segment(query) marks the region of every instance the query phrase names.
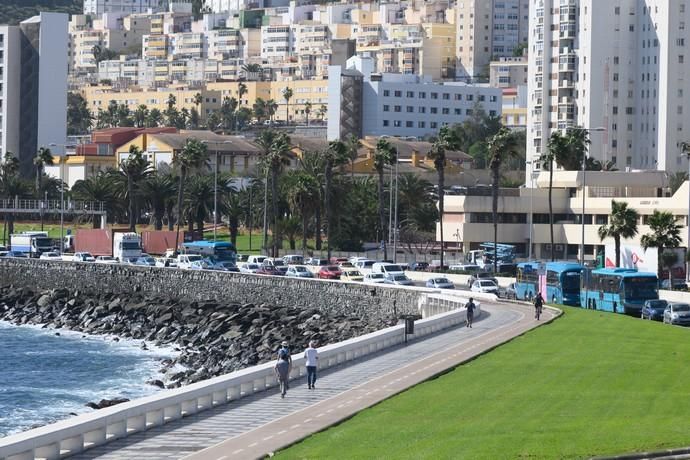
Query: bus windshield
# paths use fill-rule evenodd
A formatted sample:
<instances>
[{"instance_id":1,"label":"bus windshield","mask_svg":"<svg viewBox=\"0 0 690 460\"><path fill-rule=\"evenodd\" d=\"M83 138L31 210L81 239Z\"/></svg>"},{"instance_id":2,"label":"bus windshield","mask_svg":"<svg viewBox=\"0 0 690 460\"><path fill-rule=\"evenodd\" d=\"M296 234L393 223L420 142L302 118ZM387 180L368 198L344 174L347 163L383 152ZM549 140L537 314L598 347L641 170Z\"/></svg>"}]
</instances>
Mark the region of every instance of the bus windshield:
<instances>
[{"instance_id":1,"label":"bus windshield","mask_svg":"<svg viewBox=\"0 0 690 460\"><path fill-rule=\"evenodd\" d=\"M629 301L634 300L641 300L654 299L658 298L657 282L655 278L639 277L633 277L623 279L624 289L624 298Z\"/></svg>"},{"instance_id":2,"label":"bus windshield","mask_svg":"<svg viewBox=\"0 0 690 460\"><path fill-rule=\"evenodd\" d=\"M563 292L574 293L579 293L580 289L580 273L575 271L571 271L569 272L565 272L561 274L561 280L562 288Z\"/></svg>"},{"instance_id":3,"label":"bus windshield","mask_svg":"<svg viewBox=\"0 0 690 460\"><path fill-rule=\"evenodd\" d=\"M235 256L235 252L231 248L227 247L216 247L214 253L215 258L221 261L230 261L234 260Z\"/></svg>"}]
</instances>

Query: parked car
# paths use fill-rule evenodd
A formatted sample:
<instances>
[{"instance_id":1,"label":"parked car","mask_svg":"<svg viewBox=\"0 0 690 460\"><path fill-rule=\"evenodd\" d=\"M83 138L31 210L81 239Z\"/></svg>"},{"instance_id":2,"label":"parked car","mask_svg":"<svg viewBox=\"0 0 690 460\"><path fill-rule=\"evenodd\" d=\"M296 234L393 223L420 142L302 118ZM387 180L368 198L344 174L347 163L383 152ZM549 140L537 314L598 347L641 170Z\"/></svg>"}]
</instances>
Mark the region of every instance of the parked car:
<instances>
[{"instance_id":1,"label":"parked car","mask_svg":"<svg viewBox=\"0 0 690 460\"><path fill-rule=\"evenodd\" d=\"M119 261L113 257L111 256L97 256L95 262L95 263L102 264L115 264L119 263Z\"/></svg>"},{"instance_id":2,"label":"parked car","mask_svg":"<svg viewBox=\"0 0 690 460\"><path fill-rule=\"evenodd\" d=\"M279 269L279 268L272 265L262 265L255 273L260 275L283 276L286 274L280 270Z\"/></svg>"},{"instance_id":3,"label":"parked car","mask_svg":"<svg viewBox=\"0 0 690 460\"><path fill-rule=\"evenodd\" d=\"M209 264L207 269L211 270L231 272L239 272L239 269L234 262L228 261L218 261L214 262L209 260Z\"/></svg>"},{"instance_id":4,"label":"parked car","mask_svg":"<svg viewBox=\"0 0 690 460\"><path fill-rule=\"evenodd\" d=\"M404 274L386 274L384 283L388 284L401 285L409 286L414 285L414 282Z\"/></svg>"},{"instance_id":5,"label":"parked car","mask_svg":"<svg viewBox=\"0 0 690 460\"><path fill-rule=\"evenodd\" d=\"M364 276L359 270L352 268L343 268L341 264L342 273L341 280L357 282L361 282L364 280Z\"/></svg>"},{"instance_id":6,"label":"parked car","mask_svg":"<svg viewBox=\"0 0 690 460\"><path fill-rule=\"evenodd\" d=\"M305 262L303 256L299 255L287 255L283 257L283 261L288 265L301 265Z\"/></svg>"},{"instance_id":7,"label":"parked car","mask_svg":"<svg viewBox=\"0 0 690 460\"><path fill-rule=\"evenodd\" d=\"M344 257L331 257L331 264L334 265L339 265L344 262L348 262L349 261L348 258Z\"/></svg>"},{"instance_id":8,"label":"parked car","mask_svg":"<svg viewBox=\"0 0 690 460\"><path fill-rule=\"evenodd\" d=\"M314 274L304 265L289 265L285 276L291 277L304 278L313 278Z\"/></svg>"},{"instance_id":9,"label":"parked car","mask_svg":"<svg viewBox=\"0 0 690 460\"><path fill-rule=\"evenodd\" d=\"M385 277L386 276L381 273L369 273L364 276L363 282L366 284L383 284L385 281Z\"/></svg>"},{"instance_id":10,"label":"parked car","mask_svg":"<svg viewBox=\"0 0 690 460\"><path fill-rule=\"evenodd\" d=\"M325 266L329 265L329 264L328 260L324 259L316 258L309 258L305 263L305 265L316 266Z\"/></svg>"},{"instance_id":11,"label":"parked car","mask_svg":"<svg viewBox=\"0 0 690 460\"><path fill-rule=\"evenodd\" d=\"M498 294L498 285L494 281L487 279L483 279L474 281L471 287L471 291L473 292Z\"/></svg>"},{"instance_id":12,"label":"parked car","mask_svg":"<svg viewBox=\"0 0 690 460\"><path fill-rule=\"evenodd\" d=\"M281 275L285 275L287 271L287 265L282 258L272 258L268 257L263 261L262 265L266 266L270 266L276 269Z\"/></svg>"},{"instance_id":13,"label":"parked car","mask_svg":"<svg viewBox=\"0 0 690 460\"><path fill-rule=\"evenodd\" d=\"M374 260L366 259L361 259L354 262L353 261L353 266L359 269L371 269L371 268L375 262Z\"/></svg>"},{"instance_id":14,"label":"parked car","mask_svg":"<svg viewBox=\"0 0 690 460\"><path fill-rule=\"evenodd\" d=\"M142 266L148 266L152 267L156 266L156 262L154 258L150 256L143 256L136 259L135 265Z\"/></svg>"},{"instance_id":15,"label":"parked car","mask_svg":"<svg viewBox=\"0 0 690 460\"><path fill-rule=\"evenodd\" d=\"M474 272L478 272L481 271L481 267L475 264L453 264L448 267L449 270L454 271Z\"/></svg>"},{"instance_id":16,"label":"parked car","mask_svg":"<svg viewBox=\"0 0 690 460\"><path fill-rule=\"evenodd\" d=\"M262 255L250 255L247 259L247 263L252 263L261 265L267 257Z\"/></svg>"},{"instance_id":17,"label":"parked car","mask_svg":"<svg viewBox=\"0 0 690 460\"><path fill-rule=\"evenodd\" d=\"M256 273L261 267L259 264L247 262L239 266L240 272L243 273Z\"/></svg>"},{"instance_id":18,"label":"parked car","mask_svg":"<svg viewBox=\"0 0 690 460\"><path fill-rule=\"evenodd\" d=\"M187 270L205 270L209 268L209 264L206 260L202 259L200 260L195 260L189 263Z\"/></svg>"},{"instance_id":19,"label":"parked car","mask_svg":"<svg viewBox=\"0 0 690 460\"><path fill-rule=\"evenodd\" d=\"M453 283L449 279L445 277L436 277L428 279L426 283L426 287L430 288L439 289L454 289L455 287Z\"/></svg>"},{"instance_id":20,"label":"parked car","mask_svg":"<svg viewBox=\"0 0 690 460\"><path fill-rule=\"evenodd\" d=\"M177 267L177 258L167 257L156 258L156 266L159 267L166 267L173 268Z\"/></svg>"},{"instance_id":21,"label":"parked car","mask_svg":"<svg viewBox=\"0 0 690 460\"><path fill-rule=\"evenodd\" d=\"M403 267L397 264L381 262L373 264L372 268L372 272L381 273L385 275L400 275L405 273Z\"/></svg>"},{"instance_id":22,"label":"parked car","mask_svg":"<svg viewBox=\"0 0 690 460\"><path fill-rule=\"evenodd\" d=\"M247 262L249 255L243 254L237 254L236 257L237 262Z\"/></svg>"},{"instance_id":23,"label":"parked car","mask_svg":"<svg viewBox=\"0 0 690 460\"><path fill-rule=\"evenodd\" d=\"M690 305L686 303L671 303L665 308L663 316L663 322L674 325L690 325Z\"/></svg>"},{"instance_id":24,"label":"parked car","mask_svg":"<svg viewBox=\"0 0 690 460\"><path fill-rule=\"evenodd\" d=\"M321 268L316 276L320 279L326 279L337 280L341 278L342 272L338 266L332 265L328 265Z\"/></svg>"},{"instance_id":25,"label":"parked car","mask_svg":"<svg viewBox=\"0 0 690 460\"><path fill-rule=\"evenodd\" d=\"M60 253L53 251L49 251L51 252L43 252L39 258L41 260L62 260Z\"/></svg>"},{"instance_id":26,"label":"parked car","mask_svg":"<svg viewBox=\"0 0 690 460\"><path fill-rule=\"evenodd\" d=\"M95 262L95 259L93 255L92 255L88 252L75 252L73 256L73 261L82 262Z\"/></svg>"},{"instance_id":27,"label":"parked car","mask_svg":"<svg viewBox=\"0 0 690 460\"><path fill-rule=\"evenodd\" d=\"M671 284L668 278L661 281L661 289L668 290L687 290L688 288L686 281L683 279L673 279Z\"/></svg>"},{"instance_id":28,"label":"parked car","mask_svg":"<svg viewBox=\"0 0 690 460\"><path fill-rule=\"evenodd\" d=\"M410 264L410 270L415 271L425 271L429 270L429 263L427 262L414 262Z\"/></svg>"},{"instance_id":29,"label":"parked car","mask_svg":"<svg viewBox=\"0 0 690 460\"><path fill-rule=\"evenodd\" d=\"M499 297L505 298L508 299L514 299L518 298L516 296L515 283L510 283L508 287L504 288L499 288Z\"/></svg>"},{"instance_id":30,"label":"parked car","mask_svg":"<svg viewBox=\"0 0 690 460\"><path fill-rule=\"evenodd\" d=\"M668 301L661 299L657 299L653 300L646 300L642 308L641 313L641 318L651 320L662 321L664 317L664 311L668 306Z\"/></svg>"},{"instance_id":31,"label":"parked car","mask_svg":"<svg viewBox=\"0 0 690 460\"><path fill-rule=\"evenodd\" d=\"M497 280L491 273L487 272L478 272L471 275L468 281L468 287L472 285L475 281L480 280L488 280L493 281L497 286L498 284Z\"/></svg>"},{"instance_id":32,"label":"parked car","mask_svg":"<svg viewBox=\"0 0 690 460\"><path fill-rule=\"evenodd\" d=\"M28 258L28 256L26 253L18 251L8 251L5 255L5 257L10 258Z\"/></svg>"},{"instance_id":33,"label":"parked car","mask_svg":"<svg viewBox=\"0 0 690 460\"><path fill-rule=\"evenodd\" d=\"M191 269L191 264L203 260L202 256L195 254L180 254L177 259L177 267L183 269Z\"/></svg>"}]
</instances>

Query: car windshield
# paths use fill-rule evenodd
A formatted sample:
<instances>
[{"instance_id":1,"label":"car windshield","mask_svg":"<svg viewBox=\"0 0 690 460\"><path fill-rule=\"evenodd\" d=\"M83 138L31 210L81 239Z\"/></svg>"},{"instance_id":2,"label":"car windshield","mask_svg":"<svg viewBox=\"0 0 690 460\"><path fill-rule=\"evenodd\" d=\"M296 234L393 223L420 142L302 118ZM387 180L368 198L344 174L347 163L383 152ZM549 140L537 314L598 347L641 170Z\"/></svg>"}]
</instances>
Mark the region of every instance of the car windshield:
<instances>
[{"instance_id":1,"label":"car windshield","mask_svg":"<svg viewBox=\"0 0 690 460\"><path fill-rule=\"evenodd\" d=\"M449 280L445 278L438 278L433 281L437 284L445 284L449 283Z\"/></svg>"},{"instance_id":2,"label":"car windshield","mask_svg":"<svg viewBox=\"0 0 690 460\"><path fill-rule=\"evenodd\" d=\"M495 283L492 281L488 280L484 280L480 282L481 286L486 287L491 287L495 286Z\"/></svg>"},{"instance_id":3,"label":"car windshield","mask_svg":"<svg viewBox=\"0 0 690 460\"><path fill-rule=\"evenodd\" d=\"M648 301L648 303L649 307L654 308L664 308L668 305L667 301L663 300L654 300L652 301Z\"/></svg>"},{"instance_id":4,"label":"car windshield","mask_svg":"<svg viewBox=\"0 0 690 460\"><path fill-rule=\"evenodd\" d=\"M380 279L384 278L384 275L379 273L371 273L373 274L369 274L370 279Z\"/></svg>"},{"instance_id":5,"label":"car windshield","mask_svg":"<svg viewBox=\"0 0 690 460\"><path fill-rule=\"evenodd\" d=\"M276 260L274 260L273 263L274 266L285 266L285 264L282 260L278 259Z\"/></svg>"},{"instance_id":6,"label":"car windshield","mask_svg":"<svg viewBox=\"0 0 690 460\"><path fill-rule=\"evenodd\" d=\"M251 269L257 269L259 267L258 264L248 264L247 263L246 268Z\"/></svg>"},{"instance_id":7,"label":"car windshield","mask_svg":"<svg viewBox=\"0 0 690 460\"><path fill-rule=\"evenodd\" d=\"M387 272L401 272L404 270L398 265L385 265L383 269Z\"/></svg>"},{"instance_id":8,"label":"car windshield","mask_svg":"<svg viewBox=\"0 0 690 460\"><path fill-rule=\"evenodd\" d=\"M392 278L396 281L402 281L407 279L408 278L404 275L396 275Z\"/></svg>"},{"instance_id":9,"label":"car windshield","mask_svg":"<svg viewBox=\"0 0 690 460\"><path fill-rule=\"evenodd\" d=\"M334 266L329 266L325 269L328 271L338 271L339 269L338 267Z\"/></svg>"},{"instance_id":10,"label":"car windshield","mask_svg":"<svg viewBox=\"0 0 690 460\"><path fill-rule=\"evenodd\" d=\"M294 270L298 272L306 272L308 271L305 267L297 266L299 267L294 267Z\"/></svg>"},{"instance_id":11,"label":"car windshield","mask_svg":"<svg viewBox=\"0 0 690 460\"><path fill-rule=\"evenodd\" d=\"M352 270L347 272L348 276L362 276L362 275L359 271L355 270Z\"/></svg>"},{"instance_id":12,"label":"car windshield","mask_svg":"<svg viewBox=\"0 0 690 460\"><path fill-rule=\"evenodd\" d=\"M579 293L580 289L580 273L574 271L572 272L566 272L562 273L561 278L562 287L563 291L568 292L574 292Z\"/></svg>"},{"instance_id":13,"label":"car windshield","mask_svg":"<svg viewBox=\"0 0 690 460\"><path fill-rule=\"evenodd\" d=\"M199 255L188 255L187 258L189 262L193 262L202 260L202 257Z\"/></svg>"},{"instance_id":14,"label":"car windshield","mask_svg":"<svg viewBox=\"0 0 690 460\"><path fill-rule=\"evenodd\" d=\"M674 312L686 312L690 311L690 305L686 304L677 304L672 307Z\"/></svg>"}]
</instances>

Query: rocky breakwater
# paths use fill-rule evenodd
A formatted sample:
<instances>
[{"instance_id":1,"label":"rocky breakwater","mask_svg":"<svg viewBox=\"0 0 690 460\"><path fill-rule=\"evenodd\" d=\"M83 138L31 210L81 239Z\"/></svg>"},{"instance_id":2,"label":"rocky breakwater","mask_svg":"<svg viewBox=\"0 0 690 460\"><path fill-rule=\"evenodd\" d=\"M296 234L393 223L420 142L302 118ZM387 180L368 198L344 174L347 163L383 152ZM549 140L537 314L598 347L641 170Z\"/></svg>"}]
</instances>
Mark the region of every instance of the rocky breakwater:
<instances>
[{"instance_id":1,"label":"rocky breakwater","mask_svg":"<svg viewBox=\"0 0 690 460\"><path fill-rule=\"evenodd\" d=\"M262 304L246 304L175 299L160 295L100 293L87 293L64 288L38 292L28 288L0 287L0 319L19 325L28 324L42 325L49 328L62 328L92 334L106 334L120 338L143 339L142 347L149 343L161 346L172 346L180 352L176 358L162 361L162 371L165 377L150 383L171 388L202 380L274 359L276 350L282 340L288 341L295 352L302 349L311 339L322 345L338 342L390 326L398 322L394 316L368 318L326 313L313 308L300 308Z\"/></svg>"}]
</instances>

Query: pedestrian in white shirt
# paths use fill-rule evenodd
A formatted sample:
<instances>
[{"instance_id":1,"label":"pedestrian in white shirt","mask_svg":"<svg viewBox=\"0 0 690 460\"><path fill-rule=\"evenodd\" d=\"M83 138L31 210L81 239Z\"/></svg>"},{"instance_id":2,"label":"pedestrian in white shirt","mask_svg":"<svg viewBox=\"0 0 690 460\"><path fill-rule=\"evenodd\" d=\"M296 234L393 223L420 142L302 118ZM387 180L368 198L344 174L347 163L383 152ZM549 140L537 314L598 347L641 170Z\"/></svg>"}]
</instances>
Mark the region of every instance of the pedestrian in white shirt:
<instances>
[{"instance_id":1,"label":"pedestrian in white shirt","mask_svg":"<svg viewBox=\"0 0 690 460\"><path fill-rule=\"evenodd\" d=\"M310 340L309 344L309 348L305 349L304 356L306 363L308 386L309 389L315 389L316 373L318 357L318 353L315 347L315 342Z\"/></svg>"}]
</instances>

